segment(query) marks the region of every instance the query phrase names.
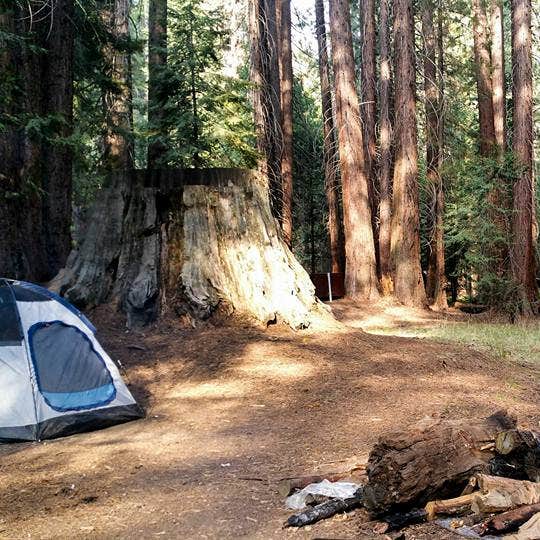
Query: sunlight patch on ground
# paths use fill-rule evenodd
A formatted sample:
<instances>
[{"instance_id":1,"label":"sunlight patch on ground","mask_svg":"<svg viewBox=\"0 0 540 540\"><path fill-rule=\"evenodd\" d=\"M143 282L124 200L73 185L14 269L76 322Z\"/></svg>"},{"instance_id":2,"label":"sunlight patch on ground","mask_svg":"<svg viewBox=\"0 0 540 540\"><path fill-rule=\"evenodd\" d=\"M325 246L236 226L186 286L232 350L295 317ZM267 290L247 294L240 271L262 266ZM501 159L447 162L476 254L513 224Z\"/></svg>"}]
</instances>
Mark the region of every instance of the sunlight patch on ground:
<instances>
[{"instance_id":1,"label":"sunlight patch on ground","mask_svg":"<svg viewBox=\"0 0 540 540\"><path fill-rule=\"evenodd\" d=\"M263 355L269 353L260 351L260 360L250 362L237 368L235 370L257 377L280 379L299 379L308 377L314 375L314 368L312 364L303 362L296 361L293 359L286 359L274 357L272 358L264 358ZM259 357L259 354L256 350L251 352L255 358Z\"/></svg>"},{"instance_id":2,"label":"sunlight patch on ground","mask_svg":"<svg viewBox=\"0 0 540 540\"><path fill-rule=\"evenodd\" d=\"M165 397L175 399L182 399L186 398L190 399L199 398L216 398L220 397L231 398L237 398L242 397L251 392L252 386L250 383L242 380L222 381L217 381L198 383L186 384L172 390Z\"/></svg>"}]
</instances>

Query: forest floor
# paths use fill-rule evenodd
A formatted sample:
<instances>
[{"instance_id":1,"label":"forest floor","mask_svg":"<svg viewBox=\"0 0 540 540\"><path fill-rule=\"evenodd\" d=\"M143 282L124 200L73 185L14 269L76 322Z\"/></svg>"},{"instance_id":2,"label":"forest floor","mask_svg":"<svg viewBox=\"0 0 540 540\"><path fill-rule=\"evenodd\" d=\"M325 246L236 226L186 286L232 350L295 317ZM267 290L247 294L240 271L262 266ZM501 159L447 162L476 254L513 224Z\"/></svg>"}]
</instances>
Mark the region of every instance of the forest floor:
<instances>
[{"instance_id":1,"label":"forest floor","mask_svg":"<svg viewBox=\"0 0 540 540\"><path fill-rule=\"evenodd\" d=\"M372 445L384 431L409 425L424 416L433 414L454 418L486 415L503 406L517 412L520 422L537 424L540 419L540 378L539 345L528 355L499 354L488 342L467 344L466 330L448 330L477 325L474 317L453 313L441 315L382 304L363 309L343 300L331 304L340 323L328 323L316 329L296 332L277 326L264 329L206 326L196 329L180 329L174 321L166 321L142 333L126 332L118 315L104 308L90 314L109 353L124 364L131 389L148 413L145 419L100 431L38 444L6 445L0 448L0 538L179 538L183 539L372 538L362 532L362 511L335 517L302 530L281 529L289 513L273 484L280 477L346 469L348 464L364 462ZM408 529L407 538L459 538L432 525Z\"/></svg>"}]
</instances>

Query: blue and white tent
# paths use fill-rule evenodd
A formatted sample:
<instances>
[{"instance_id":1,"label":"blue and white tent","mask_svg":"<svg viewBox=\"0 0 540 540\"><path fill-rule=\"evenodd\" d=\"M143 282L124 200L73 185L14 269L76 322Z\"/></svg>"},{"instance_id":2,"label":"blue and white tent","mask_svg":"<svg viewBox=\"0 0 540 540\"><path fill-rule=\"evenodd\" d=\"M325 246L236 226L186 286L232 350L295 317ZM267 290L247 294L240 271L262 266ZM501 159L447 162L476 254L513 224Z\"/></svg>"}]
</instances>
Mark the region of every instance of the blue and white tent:
<instances>
[{"instance_id":1,"label":"blue and white tent","mask_svg":"<svg viewBox=\"0 0 540 540\"><path fill-rule=\"evenodd\" d=\"M140 418L143 413L124 383L116 366L97 341L94 327L82 313L62 298L44 288L25 282L0 279L0 442L48 439L100 428Z\"/></svg>"}]
</instances>

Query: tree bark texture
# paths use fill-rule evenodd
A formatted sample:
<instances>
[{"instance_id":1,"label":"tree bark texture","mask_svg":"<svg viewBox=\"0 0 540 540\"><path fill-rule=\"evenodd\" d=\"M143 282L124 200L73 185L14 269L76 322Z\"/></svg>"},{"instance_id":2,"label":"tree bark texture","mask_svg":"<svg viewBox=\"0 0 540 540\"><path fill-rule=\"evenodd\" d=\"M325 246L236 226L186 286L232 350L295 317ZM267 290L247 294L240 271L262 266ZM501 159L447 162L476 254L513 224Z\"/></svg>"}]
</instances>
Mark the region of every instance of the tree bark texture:
<instances>
[{"instance_id":1,"label":"tree bark texture","mask_svg":"<svg viewBox=\"0 0 540 540\"><path fill-rule=\"evenodd\" d=\"M330 72L325 21L324 5L323 0L316 0L315 4L316 26L316 33L318 45L319 61L319 71L321 90L323 125L323 152L325 183L325 190L328 207L328 227L330 242L332 273L343 273L345 269L345 253L340 198L340 187L335 134Z\"/></svg>"},{"instance_id":2,"label":"tree bark texture","mask_svg":"<svg viewBox=\"0 0 540 540\"><path fill-rule=\"evenodd\" d=\"M65 262L71 246L71 231L72 155L70 146L65 141L72 130L74 9L72 0L57 0L54 12L42 14L42 18L32 22L25 6L14 3L13 10L3 14L0 20L3 29L27 40L27 44L7 42L0 57L0 65L5 81L5 95L0 100L0 113L4 127L0 140L0 222L6 233L0 241L0 274L10 277L39 281L51 278ZM18 114L47 119L48 131L46 138L14 123L10 120ZM37 77L42 83L36 84Z\"/></svg>"},{"instance_id":3,"label":"tree bark texture","mask_svg":"<svg viewBox=\"0 0 540 540\"><path fill-rule=\"evenodd\" d=\"M390 295L393 291L393 285L391 271L391 253L390 249L391 241L392 191L392 121L391 116L392 84L390 46L390 0L381 0L380 9L379 39L380 61L379 95L380 109L380 156L379 179L379 260L381 283L381 288L383 295Z\"/></svg>"},{"instance_id":4,"label":"tree bark texture","mask_svg":"<svg viewBox=\"0 0 540 540\"><path fill-rule=\"evenodd\" d=\"M488 24L484 7L481 0L472 0L473 32L473 41L477 89L480 132L480 152L482 156L487 157L493 156L496 146L493 101L493 95L491 73L491 58L488 39Z\"/></svg>"},{"instance_id":5,"label":"tree bark texture","mask_svg":"<svg viewBox=\"0 0 540 540\"><path fill-rule=\"evenodd\" d=\"M506 98L505 75L504 34L503 0L491 0L491 66L492 88L495 138L497 146L497 152L500 157L506 151Z\"/></svg>"},{"instance_id":6,"label":"tree bark texture","mask_svg":"<svg viewBox=\"0 0 540 540\"><path fill-rule=\"evenodd\" d=\"M116 302L127 315L129 327L140 326L153 320L166 308L180 316L195 320L219 316L237 316L264 324L281 321L295 328L307 327L317 314L326 314L325 309L316 298L313 284L305 271L285 244L271 212L266 183L253 173L235 169L132 171L127 182L123 177L127 173L117 173L110 187L103 190L97 201L88 232L80 249L71 254L67 266L55 279L53 287L79 306L90 306L105 302Z\"/></svg>"},{"instance_id":7,"label":"tree bark texture","mask_svg":"<svg viewBox=\"0 0 540 540\"><path fill-rule=\"evenodd\" d=\"M436 32L433 19L435 10L435 2L427 0L423 4L422 19L422 30L424 41L424 82L426 129L426 155L427 177L430 203L428 219L429 229L429 247L428 268L426 288L427 297L433 307L437 309L444 309L448 308L445 286L446 282L445 273L443 217L444 213L444 199L443 184L441 172L444 130L442 125L444 112L442 87L444 74L442 70L444 66L442 61L443 47L437 45L442 38L442 32L441 7L439 6L439 19Z\"/></svg>"},{"instance_id":8,"label":"tree bark texture","mask_svg":"<svg viewBox=\"0 0 540 540\"><path fill-rule=\"evenodd\" d=\"M381 513L424 504L431 500L458 496L472 475L478 472L489 472L489 460L494 456L493 445L497 432L516 426L516 420L503 411L483 419L451 420L436 420L427 418L411 428L381 437L370 453L367 469L369 479L364 491L364 500L367 507L377 513Z\"/></svg>"},{"instance_id":9,"label":"tree bark texture","mask_svg":"<svg viewBox=\"0 0 540 540\"><path fill-rule=\"evenodd\" d=\"M104 21L110 33L111 42L105 48L104 52L109 64L110 76L115 85L114 90L108 90L104 93L103 102L107 122L104 140L104 165L107 170L126 170L131 168L133 164L132 111L132 94L131 55L128 49L130 37L129 32L130 0L114 0L112 7L103 12Z\"/></svg>"},{"instance_id":10,"label":"tree bark texture","mask_svg":"<svg viewBox=\"0 0 540 540\"><path fill-rule=\"evenodd\" d=\"M412 0L395 0L394 5L395 117L395 156L393 190L393 206L391 244L395 296L402 304L413 306L425 306L427 302L420 263L420 232L418 182L418 162L415 89L414 31L412 5Z\"/></svg>"},{"instance_id":11,"label":"tree bark texture","mask_svg":"<svg viewBox=\"0 0 540 540\"><path fill-rule=\"evenodd\" d=\"M281 169L282 189L282 211L281 220L284 239L288 246L291 247L293 226L292 219L293 190L293 76L291 30L291 9L290 0L276 0L279 25L278 29L280 86L281 98L281 119L282 141Z\"/></svg>"},{"instance_id":12,"label":"tree bark texture","mask_svg":"<svg viewBox=\"0 0 540 540\"><path fill-rule=\"evenodd\" d=\"M378 195L379 191L376 179L377 158L376 143L377 103L376 83L376 43L375 0L361 0L360 5L361 29L361 115L363 130L364 153L366 158L366 172L369 182L373 232L377 247L378 226L377 221Z\"/></svg>"},{"instance_id":13,"label":"tree bark texture","mask_svg":"<svg viewBox=\"0 0 540 540\"><path fill-rule=\"evenodd\" d=\"M536 282L536 262L534 247L536 240L533 236L535 217L534 182L533 173L533 96L531 14L532 9L531 0L512 0L512 21L513 127L512 148L518 168L518 178L513 185L513 210L511 264L513 276L518 288L519 309L523 315L529 315L537 311L538 293Z\"/></svg>"},{"instance_id":14,"label":"tree bark texture","mask_svg":"<svg viewBox=\"0 0 540 540\"><path fill-rule=\"evenodd\" d=\"M335 90L336 120L343 194L343 206L346 260L345 283L346 293L349 297L361 300L372 300L378 298L375 249L371 219L368 180L363 144L363 140L358 97L356 91L349 0L330 0L330 30Z\"/></svg>"},{"instance_id":15,"label":"tree bark texture","mask_svg":"<svg viewBox=\"0 0 540 540\"><path fill-rule=\"evenodd\" d=\"M150 0L149 7L148 25L149 31L148 50L148 121L151 129L162 137L164 113L163 107L167 98L164 92L164 69L167 63L167 0ZM167 149L165 144L158 137L152 136L149 141L147 159L147 168L157 168L164 165L161 161Z\"/></svg>"},{"instance_id":16,"label":"tree bark texture","mask_svg":"<svg viewBox=\"0 0 540 540\"><path fill-rule=\"evenodd\" d=\"M279 63L277 45L278 41L277 32L275 0L249 0L250 65L250 80L253 84L252 99L257 149L260 157L259 166L261 177L268 180L272 207L274 215L280 217L282 212L282 190L281 167L282 144Z\"/></svg>"}]
</instances>

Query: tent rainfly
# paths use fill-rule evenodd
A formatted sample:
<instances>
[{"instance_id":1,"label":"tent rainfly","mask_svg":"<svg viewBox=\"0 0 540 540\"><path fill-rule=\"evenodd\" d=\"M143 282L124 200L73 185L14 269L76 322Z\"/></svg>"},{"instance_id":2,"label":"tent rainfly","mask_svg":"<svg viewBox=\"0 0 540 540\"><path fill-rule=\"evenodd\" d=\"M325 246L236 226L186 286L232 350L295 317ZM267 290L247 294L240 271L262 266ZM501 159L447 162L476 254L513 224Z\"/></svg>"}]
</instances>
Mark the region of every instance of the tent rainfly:
<instances>
[{"instance_id":1,"label":"tent rainfly","mask_svg":"<svg viewBox=\"0 0 540 540\"><path fill-rule=\"evenodd\" d=\"M42 287L25 282L0 279L0 442L28 441L48 439L101 428L143 417L143 413L124 383L116 366L97 341L94 327L82 313L62 298Z\"/></svg>"}]
</instances>

